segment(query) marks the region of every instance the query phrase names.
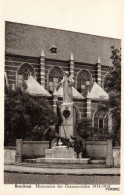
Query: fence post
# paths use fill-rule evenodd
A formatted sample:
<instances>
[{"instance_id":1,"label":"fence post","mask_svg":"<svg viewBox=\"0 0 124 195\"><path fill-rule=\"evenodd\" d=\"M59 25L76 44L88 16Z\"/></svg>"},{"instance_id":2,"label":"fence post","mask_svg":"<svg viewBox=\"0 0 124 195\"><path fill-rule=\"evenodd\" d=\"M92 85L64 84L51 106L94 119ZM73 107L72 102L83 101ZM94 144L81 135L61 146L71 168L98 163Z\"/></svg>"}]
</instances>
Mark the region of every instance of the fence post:
<instances>
[{"instance_id":1,"label":"fence post","mask_svg":"<svg viewBox=\"0 0 124 195\"><path fill-rule=\"evenodd\" d=\"M107 140L107 152L106 163L109 167L110 164L113 168L113 162L114 164L113 157L113 153L112 140Z\"/></svg>"},{"instance_id":2,"label":"fence post","mask_svg":"<svg viewBox=\"0 0 124 195\"><path fill-rule=\"evenodd\" d=\"M23 140L21 139L16 139L16 150L15 163L21 163L22 161L22 156L23 144Z\"/></svg>"}]
</instances>

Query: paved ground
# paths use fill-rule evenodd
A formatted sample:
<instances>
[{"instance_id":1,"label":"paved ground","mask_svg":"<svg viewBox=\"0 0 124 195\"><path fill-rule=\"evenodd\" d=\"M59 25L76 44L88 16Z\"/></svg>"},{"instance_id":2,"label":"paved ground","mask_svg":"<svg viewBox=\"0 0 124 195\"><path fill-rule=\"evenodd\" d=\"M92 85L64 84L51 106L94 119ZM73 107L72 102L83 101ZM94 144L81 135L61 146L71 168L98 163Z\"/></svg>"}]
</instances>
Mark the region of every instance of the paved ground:
<instances>
[{"instance_id":1,"label":"paved ground","mask_svg":"<svg viewBox=\"0 0 124 195\"><path fill-rule=\"evenodd\" d=\"M120 176L99 176L93 175L95 176L90 176L82 175L84 176L74 175L51 175L33 174L15 173L9 172L5 172L4 175L4 183L7 184L120 184Z\"/></svg>"}]
</instances>

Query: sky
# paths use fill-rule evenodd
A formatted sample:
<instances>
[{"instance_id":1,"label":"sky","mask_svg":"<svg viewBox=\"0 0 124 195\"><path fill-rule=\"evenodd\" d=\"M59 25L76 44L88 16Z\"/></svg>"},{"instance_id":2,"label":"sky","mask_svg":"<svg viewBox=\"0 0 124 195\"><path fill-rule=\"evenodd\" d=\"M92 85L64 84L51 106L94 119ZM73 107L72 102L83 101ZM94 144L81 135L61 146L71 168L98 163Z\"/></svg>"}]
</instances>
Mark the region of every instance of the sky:
<instances>
[{"instance_id":1,"label":"sky","mask_svg":"<svg viewBox=\"0 0 124 195\"><path fill-rule=\"evenodd\" d=\"M103 36L108 37L117 38L121 39L123 35L122 31L122 27L124 23L124 0L1 0L2 4L2 16L3 20L22 23L35 25L54 28L73 31Z\"/></svg>"}]
</instances>

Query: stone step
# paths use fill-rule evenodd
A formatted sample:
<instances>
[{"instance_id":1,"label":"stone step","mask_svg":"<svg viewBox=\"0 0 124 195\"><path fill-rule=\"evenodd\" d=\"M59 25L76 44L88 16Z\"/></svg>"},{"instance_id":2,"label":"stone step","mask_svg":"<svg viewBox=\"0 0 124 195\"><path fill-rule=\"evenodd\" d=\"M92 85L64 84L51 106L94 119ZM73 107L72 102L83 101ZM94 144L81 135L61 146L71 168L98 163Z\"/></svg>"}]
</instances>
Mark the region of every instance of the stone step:
<instances>
[{"instance_id":1,"label":"stone step","mask_svg":"<svg viewBox=\"0 0 124 195\"><path fill-rule=\"evenodd\" d=\"M36 159L25 159L24 162L27 163L36 163Z\"/></svg>"},{"instance_id":2,"label":"stone step","mask_svg":"<svg viewBox=\"0 0 124 195\"><path fill-rule=\"evenodd\" d=\"M61 164L90 164L90 160L92 159L88 158L77 158L79 159L75 158L37 158L36 161L36 163L46 163Z\"/></svg>"},{"instance_id":3,"label":"stone step","mask_svg":"<svg viewBox=\"0 0 124 195\"><path fill-rule=\"evenodd\" d=\"M91 164L105 164L106 162L106 160L91 160Z\"/></svg>"},{"instance_id":4,"label":"stone step","mask_svg":"<svg viewBox=\"0 0 124 195\"><path fill-rule=\"evenodd\" d=\"M44 163L49 163L47 164L51 163L55 163L53 164L57 163L61 164L65 163L68 164L66 163L73 164L77 163L76 164L78 163L81 164L85 164L85 162L87 162L86 164L106 164L106 160L91 160L91 158L88 162L86 158L84 161L84 159L79 161L79 158L78 160L72 159L64 159L64 160L63 162L60 158L53 161L54 160L50 158L51 160L44 158L38 158L36 159L25 159L24 162L31 163L39 163L37 162Z\"/></svg>"},{"instance_id":5,"label":"stone step","mask_svg":"<svg viewBox=\"0 0 124 195\"><path fill-rule=\"evenodd\" d=\"M47 163L21 163L23 164L19 164L27 167L31 167L44 168L51 168L66 169L85 169L100 168L106 168L106 164L63 164Z\"/></svg>"},{"instance_id":6,"label":"stone step","mask_svg":"<svg viewBox=\"0 0 124 195\"><path fill-rule=\"evenodd\" d=\"M51 164L49 163L58 164L90 164L90 160L92 159L88 158L78 158L80 159L74 158L39 158L35 159L25 159L24 163L25 162L32 163L46 163Z\"/></svg>"}]
</instances>

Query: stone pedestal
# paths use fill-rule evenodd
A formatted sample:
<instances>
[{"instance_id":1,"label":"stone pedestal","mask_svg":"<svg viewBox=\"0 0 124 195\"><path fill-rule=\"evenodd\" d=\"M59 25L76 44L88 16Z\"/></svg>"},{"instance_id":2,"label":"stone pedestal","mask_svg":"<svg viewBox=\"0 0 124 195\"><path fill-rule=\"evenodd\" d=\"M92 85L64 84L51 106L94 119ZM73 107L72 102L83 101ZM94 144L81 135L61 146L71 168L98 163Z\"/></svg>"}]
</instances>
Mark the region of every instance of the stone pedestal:
<instances>
[{"instance_id":1,"label":"stone pedestal","mask_svg":"<svg viewBox=\"0 0 124 195\"><path fill-rule=\"evenodd\" d=\"M112 166L113 168L113 162L114 164L113 157L113 151L112 144L112 140L107 140L107 151L106 164Z\"/></svg>"},{"instance_id":2,"label":"stone pedestal","mask_svg":"<svg viewBox=\"0 0 124 195\"><path fill-rule=\"evenodd\" d=\"M120 167L120 147L117 146L113 148L113 153L114 163L114 167Z\"/></svg>"},{"instance_id":3,"label":"stone pedestal","mask_svg":"<svg viewBox=\"0 0 124 195\"><path fill-rule=\"evenodd\" d=\"M14 147L5 147L4 150L4 164L15 164L15 160L16 150Z\"/></svg>"},{"instance_id":4,"label":"stone pedestal","mask_svg":"<svg viewBox=\"0 0 124 195\"><path fill-rule=\"evenodd\" d=\"M21 139L17 139L16 142L16 150L15 163L21 163L22 161L22 156L23 144L23 140Z\"/></svg>"},{"instance_id":5,"label":"stone pedestal","mask_svg":"<svg viewBox=\"0 0 124 195\"><path fill-rule=\"evenodd\" d=\"M61 106L61 113L63 118L63 122L61 126L60 127L60 132L59 132L61 137L65 137L70 139L72 135L73 137L74 133L74 126L75 128L74 120L75 122L74 117L74 103L63 103Z\"/></svg>"},{"instance_id":6,"label":"stone pedestal","mask_svg":"<svg viewBox=\"0 0 124 195\"><path fill-rule=\"evenodd\" d=\"M74 148L67 148L67 146L55 146L50 149L46 149L45 152L45 157L48 158L76 158L76 154L73 149Z\"/></svg>"}]
</instances>

